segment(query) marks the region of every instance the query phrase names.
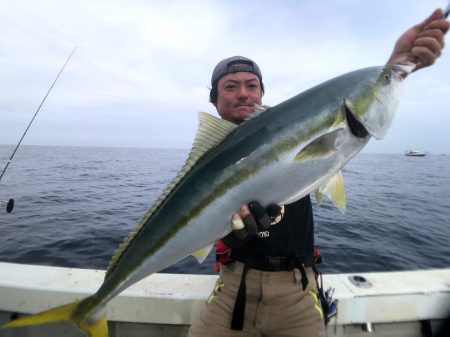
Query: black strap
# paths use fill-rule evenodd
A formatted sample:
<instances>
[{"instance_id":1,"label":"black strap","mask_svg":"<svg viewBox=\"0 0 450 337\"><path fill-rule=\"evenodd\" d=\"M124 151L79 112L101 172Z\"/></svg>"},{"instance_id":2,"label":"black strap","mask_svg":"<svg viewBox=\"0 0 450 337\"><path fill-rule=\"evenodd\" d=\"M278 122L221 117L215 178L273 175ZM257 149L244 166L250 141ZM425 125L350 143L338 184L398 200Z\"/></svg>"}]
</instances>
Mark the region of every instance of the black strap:
<instances>
[{"instance_id":1,"label":"black strap","mask_svg":"<svg viewBox=\"0 0 450 337\"><path fill-rule=\"evenodd\" d=\"M299 262L296 266L300 271L301 275L302 290L305 291L307 287L309 282L308 279L305 268L303 264Z\"/></svg>"},{"instance_id":2,"label":"black strap","mask_svg":"<svg viewBox=\"0 0 450 337\"><path fill-rule=\"evenodd\" d=\"M240 284L236 298L235 304L234 306L231 327L232 330L243 330L244 322L245 311L246 297L246 276L248 271L251 267L251 263L244 263ZM308 278L303 263L299 263L295 266L300 270L301 276L302 290L305 291L307 287L308 283Z\"/></svg>"},{"instance_id":3,"label":"black strap","mask_svg":"<svg viewBox=\"0 0 450 337\"><path fill-rule=\"evenodd\" d=\"M431 337L433 336L432 331L431 324L429 320L422 320L420 321L421 325L421 329L422 335L424 337Z\"/></svg>"},{"instance_id":4,"label":"black strap","mask_svg":"<svg viewBox=\"0 0 450 337\"><path fill-rule=\"evenodd\" d=\"M246 299L246 274L250 268L248 263L244 263L242 275L240 284L235 303L233 311L233 315L231 325L231 330L243 330L244 322L245 307Z\"/></svg>"}]
</instances>

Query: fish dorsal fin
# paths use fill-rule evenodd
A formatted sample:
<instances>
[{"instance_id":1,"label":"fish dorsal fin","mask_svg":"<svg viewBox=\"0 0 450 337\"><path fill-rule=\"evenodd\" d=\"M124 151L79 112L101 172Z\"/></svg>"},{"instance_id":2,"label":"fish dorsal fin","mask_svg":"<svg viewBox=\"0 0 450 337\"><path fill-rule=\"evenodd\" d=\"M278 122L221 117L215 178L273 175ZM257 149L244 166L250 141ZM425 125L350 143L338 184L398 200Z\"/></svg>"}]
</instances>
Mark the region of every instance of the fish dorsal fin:
<instances>
[{"instance_id":1,"label":"fish dorsal fin","mask_svg":"<svg viewBox=\"0 0 450 337\"><path fill-rule=\"evenodd\" d=\"M237 125L204 112L199 112L199 125L189 157L187 161L192 160L196 162L201 156L211 149L215 147L230 133L239 125Z\"/></svg>"},{"instance_id":2,"label":"fish dorsal fin","mask_svg":"<svg viewBox=\"0 0 450 337\"><path fill-rule=\"evenodd\" d=\"M322 202L324 195L328 196L335 206L339 208L343 213L346 208L346 198L344 182L342 172L338 171L326 184L320 187L316 191L316 199L319 204Z\"/></svg>"},{"instance_id":3,"label":"fish dorsal fin","mask_svg":"<svg viewBox=\"0 0 450 337\"><path fill-rule=\"evenodd\" d=\"M203 155L216 146L231 132L237 127L237 125L204 112L199 112L199 126L189 155L184 165L175 178L171 181L163 192L146 213L135 228L119 247L112 258L108 268L106 276L113 270L120 257L134 238L140 231L148 220L164 201L171 192L198 161Z\"/></svg>"}]
</instances>

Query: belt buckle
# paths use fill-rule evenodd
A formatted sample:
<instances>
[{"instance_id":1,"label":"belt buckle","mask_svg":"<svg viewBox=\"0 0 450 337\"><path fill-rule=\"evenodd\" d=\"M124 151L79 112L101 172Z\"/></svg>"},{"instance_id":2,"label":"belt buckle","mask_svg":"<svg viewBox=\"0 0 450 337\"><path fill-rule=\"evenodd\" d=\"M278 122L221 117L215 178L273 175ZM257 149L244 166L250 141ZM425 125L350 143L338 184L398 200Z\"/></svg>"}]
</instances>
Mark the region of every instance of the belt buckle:
<instances>
[{"instance_id":1,"label":"belt buckle","mask_svg":"<svg viewBox=\"0 0 450 337\"><path fill-rule=\"evenodd\" d=\"M280 257L266 256L266 258L265 269L268 271L278 271L282 270L282 259L284 259Z\"/></svg>"}]
</instances>

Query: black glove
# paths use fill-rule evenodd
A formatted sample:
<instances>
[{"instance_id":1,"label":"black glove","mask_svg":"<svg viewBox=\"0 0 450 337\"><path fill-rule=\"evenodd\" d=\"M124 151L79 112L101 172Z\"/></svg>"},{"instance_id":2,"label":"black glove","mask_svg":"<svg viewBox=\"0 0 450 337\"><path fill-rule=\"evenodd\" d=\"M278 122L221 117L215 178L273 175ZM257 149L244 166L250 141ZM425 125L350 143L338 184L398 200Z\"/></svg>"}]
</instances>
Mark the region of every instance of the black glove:
<instances>
[{"instance_id":1,"label":"black glove","mask_svg":"<svg viewBox=\"0 0 450 337\"><path fill-rule=\"evenodd\" d=\"M233 231L221 240L231 248L236 248L241 246L260 231L267 230L270 226L273 220L281 214L282 207L275 204L271 204L265 210L259 202L254 201L246 205L249 211L242 206L239 213L234 214L232 220Z\"/></svg>"}]
</instances>

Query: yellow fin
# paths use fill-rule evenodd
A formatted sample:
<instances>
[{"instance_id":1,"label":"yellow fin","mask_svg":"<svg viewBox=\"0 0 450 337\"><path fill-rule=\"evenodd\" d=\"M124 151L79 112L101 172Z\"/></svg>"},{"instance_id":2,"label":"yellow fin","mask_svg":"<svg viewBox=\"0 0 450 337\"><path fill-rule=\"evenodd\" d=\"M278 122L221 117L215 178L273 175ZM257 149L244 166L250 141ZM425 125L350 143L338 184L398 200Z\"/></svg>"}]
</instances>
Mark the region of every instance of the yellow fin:
<instances>
[{"instance_id":1,"label":"yellow fin","mask_svg":"<svg viewBox=\"0 0 450 337\"><path fill-rule=\"evenodd\" d=\"M166 188L159 197L149 209L140 221L135 228L119 247L111 260L110 264L106 273L106 277L110 274L129 244L140 231L148 220L182 179L202 157L206 153L217 146L230 133L237 127L237 125L204 112L199 112L199 125L190 154L184 165L176 176Z\"/></svg>"},{"instance_id":2,"label":"yellow fin","mask_svg":"<svg viewBox=\"0 0 450 337\"><path fill-rule=\"evenodd\" d=\"M208 245L198 250L191 254L192 256L196 258L199 263L203 263L206 258L209 254L213 246L213 244L208 244Z\"/></svg>"},{"instance_id":3,"label":"yellow fin","mask_svg":"<svg viewBox=\"0 0 450 337\"><path fill-rule=\"evenodd\" d=\"M316 192L316 199L319 204L322 200L324 195L328 196L335 206L339 208L343 213L346 208L346 198L344 182L343 177L341 171L338 171L326 184L320 187Z\"/></svg>"},{"instance_id":4,"label":"yellow fin","mask_svg":"<svg viewBox=\"0 0 450 337\"><path fill-rule=\"evenodd\" d=\"M0 327L2 329L21 327L66 321L74 325L79 329L85 332L90 337L108 337L108 331L106 315L103 315L98 321L90 323L76 321L73 314L81 302L77 301L72 303L61 306L39 313L21 318L7 323Z\"/></svg>"},{"instance_id":5,"label":"yellow fin","mask_svg":"<svg viewBox=\"0 0 450 337\"><path fill-rule=\"evenodd\" d=\"M88 337L108 337L108 328L107 321L105 313L98 321L91 323L82 322L78 327L82 331L86 332Z\"/></svg>"},{"instance_id":6,"label":"yellow fin","mask_svg":"<svg viewBox=\"0 0 450 337\"><path fill-rule=\"evenodd\" d=\"M324 196L324 195L320 190L320 188L318 188L318 190L317 188L315 192L316 198L316 200L319 205L322 203Z\"/></svg>"}]
</instances>

